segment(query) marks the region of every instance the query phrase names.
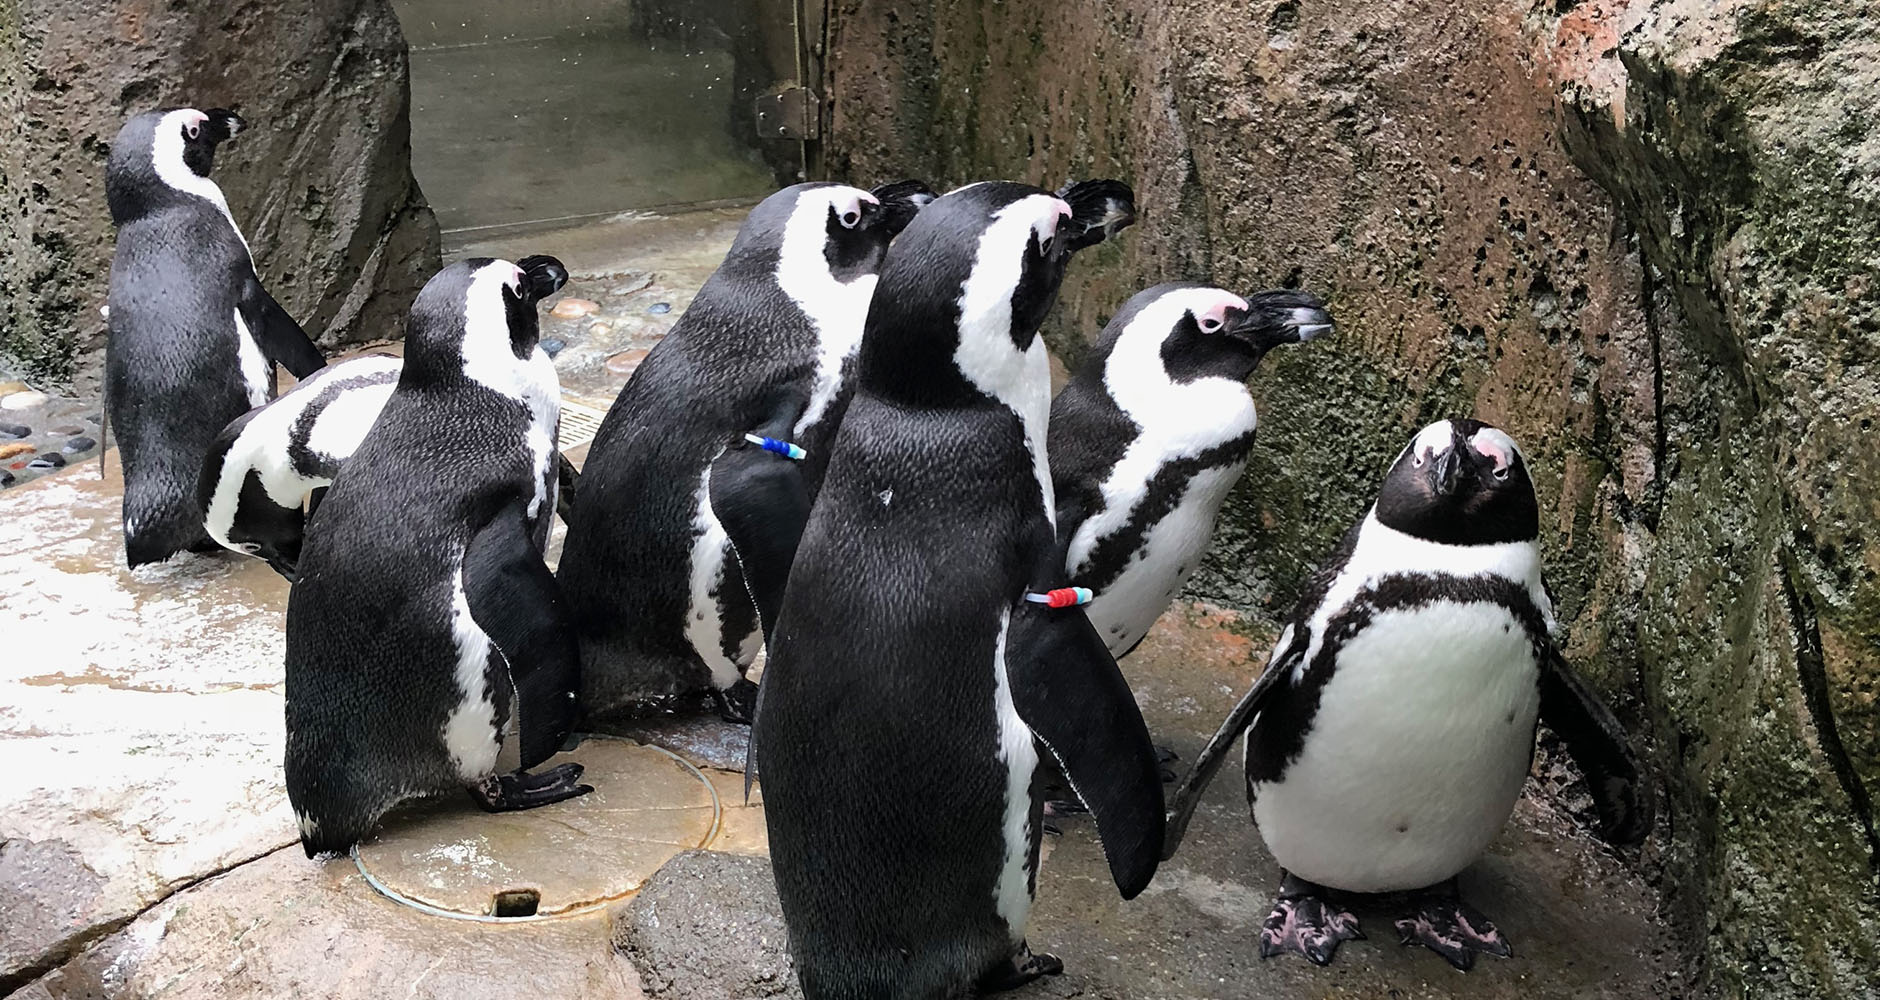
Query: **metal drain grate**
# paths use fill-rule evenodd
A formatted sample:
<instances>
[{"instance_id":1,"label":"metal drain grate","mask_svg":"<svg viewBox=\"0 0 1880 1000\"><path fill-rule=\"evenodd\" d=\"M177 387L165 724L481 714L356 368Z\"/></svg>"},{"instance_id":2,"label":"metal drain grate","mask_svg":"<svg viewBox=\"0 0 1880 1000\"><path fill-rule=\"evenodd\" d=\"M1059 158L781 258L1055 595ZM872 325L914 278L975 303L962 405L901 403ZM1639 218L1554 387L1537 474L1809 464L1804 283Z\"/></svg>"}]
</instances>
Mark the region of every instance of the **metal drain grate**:
<instances>
[{"instance_id":1,"label":"metal drain grate","mask_svg":"<svg viewBox=\"0 0 1880 1000\"><path fill-rule=\"evenodd\" d=\"M607 411L603 408L598 408L584 401L565 396L561 400L561 410L558 449L565 452L590 442L595 438Z\"/></svg>"}]
</instances>

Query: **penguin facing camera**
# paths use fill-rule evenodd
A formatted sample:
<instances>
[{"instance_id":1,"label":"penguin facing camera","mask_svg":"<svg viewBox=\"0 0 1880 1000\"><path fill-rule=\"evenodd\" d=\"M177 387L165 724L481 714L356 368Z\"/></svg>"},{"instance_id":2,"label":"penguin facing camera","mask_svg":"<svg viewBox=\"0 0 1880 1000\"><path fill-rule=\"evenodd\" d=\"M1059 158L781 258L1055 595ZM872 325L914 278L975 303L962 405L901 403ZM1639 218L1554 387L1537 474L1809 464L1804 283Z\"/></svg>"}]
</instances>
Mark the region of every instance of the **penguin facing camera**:
<instances>
[{"instance_id":1,"label":"penguin facing camera","mask_svg":"<svg viewBox=\"0 0 1880 1000\"><path fill-rule=\"evenodd\" d=\"M1073 253L1129 223L1134 198L1120 182L1097 181L1071 186L1061 196L1021 184L986 182L955 190L926 207L888 249L862 338L856 391L844 415L781 597L752 733L751 753L761 772L773 866L797 975L809 1000L881 996L935 998L1009 989L1063 968L1057 958L1028 949L1026 931L1039 858L1040 806L1033 784L1040 742L1058 758L1091 805L1116 884L1126 899L1140 893L1154 873L1163 832L1162 791L1155 753L1129 688L1063 582L1052 529L1052 487L1045 451L1050 390L1045 347L1038 334Z\"/></svg>"},{"instance_id":2,"label":"penguin facing camera","mask_svg":"<svg viewBox=\"0 0 1880 1000\"><path fill-rule=\"evenodd\" d=\"M163 560L182 550L205 551L217 547L206 535L197 494L198 479L213 440L230 421L274 398L274 363L303 378L321 367L325 360L297 324L261 286L248 245L231 216L222 190L209 177L217 147L244 129L244 120L229 110L184 108L146 112L129 119L114 139L106 169L107 199L117 235L108 292L105 420L116 432L124 478L123 531L127 564L132 567Z\"/></svg>"},{"instance_id":3,"label":"penguin facing camera","mask_svg":"<svg viewBox=\"0 0 1880 1000\"><path fill-rule=\"evenodd\" d=\"M558 571L582 657L582 708L590 717L657 699L710 691L727 719L748 722L756 687L744 677L761 645L760 623L722 504L767 506L768 532L744 540L754 556L784 531L791 549L824 468L883 252L933 194L919 182L906 181L869 191L838 184L799 184L774 193L753 209L723 261L673 328L638 367L609 410L589 450ZM799 484L778 479L774 463L742 454L746 434L797 449Z\"/></svg>"},{"instance_id":4,"label":"penguin facing camera","mask_svg":"<svg viewBox=\"0 0 1880 1000\"><path fill-rule=\"evenodd\" d=\"M311 520L288 604L286 646L286 784L307 854L344 850L366 835L384 812L404 799L464 788L487 810L525 809L584 794L578 763L527 773L557 752L573 727L578 661L557 587L542 557L556 501L559 388L553 364L539 345L536 303L566 282L566 270L553 257L529 257L518 263L477 258L448 266L427 283L411 309L403 371L371 430L340 469ZM518 731L519 770L499 774L498 759L511 724Z\"/></svg>"},{"instance_id":5,"label":"penguin facing camera","mask_svg":"<svg viewBox=\"0 0 1880 1000\"><path fill-rule=\"evenodd\" d=\"M1363 937L1356 918L1341 905L1342 894L1407 894L1407 914L1395 924L1401 943L1427 946L1464 971L1479 953L1508 957L1512 946L1491 922L1460 899L1456 878L1498 835L1517 801L1533 755L1537 717L1560 736L1585 775L1602 820L1601 837L1615 844L1638 844L1651 829L1651 791L1616 719L1565 661L1552 636L1555 614L1541 576L1538 504L1525 460L1508 434L1475 420L1444 420L1423 428L1390 467L1375 503L1308 585L1261 674L1201 754L1172 806L1164 858L1176 850L1200 795L1243 729L1247 790L1253 818L1284 874L1279 897L1259 936L1262 957L1292 951L1326 965L1342 941Z\"/></svg>"}]
</instances>

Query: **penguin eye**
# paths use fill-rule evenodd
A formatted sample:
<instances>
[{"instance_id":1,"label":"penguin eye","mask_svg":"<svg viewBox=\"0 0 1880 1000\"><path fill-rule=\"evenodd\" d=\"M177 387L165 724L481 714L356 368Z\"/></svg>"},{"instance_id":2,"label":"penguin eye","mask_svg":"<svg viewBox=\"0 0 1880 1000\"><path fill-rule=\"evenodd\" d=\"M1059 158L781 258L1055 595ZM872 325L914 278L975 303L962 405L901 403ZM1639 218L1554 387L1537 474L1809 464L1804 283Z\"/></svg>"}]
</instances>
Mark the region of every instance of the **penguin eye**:
<instances>
[{"instance_id":1,"label":"penguin eye","mask_svg":"<svg viewBox=\"0 0 1880 1000\"><path fill-rule=\"evenodd\" d=\"M1039 244L1039 252L1040 256L1050 256L1055 240L1055 236L1048 236L1040 239Z\"/></svg>"},{"instance_id":2,"label":"penguin eye","mask_svg":"<svg viewBox=\"0 0 1880 1000\"><path fill-rule=\"evenodd\" d=\"M1206 316L1199 319L1198 325L1201 331L1205 333L1213 333L1219 330L1222 326L1222 322L1219 318L1212 316Z\"/></svg>"},{"instance_id":3,"label":"penguin eye","mask_svg":"<svg viewBox=\"0 0 1880 1000\"><path fill-rule=\"evenodd\" d=\"M1421 453L1417 453L1413 459L1413 468L1421 469L1425 464L1425 456Z\"/></svg>"},{"instance_id":4,"label":"penguin eye","mask_svg":"<svg viewBox=\"0 0 1880 1000\"><path fill-rule=\"evenodd\" d=\"M193 122L184 126L184 131L189 139L195 139L199 137L200 133L200 124Z\"/></svg>"},{"instance_id":5,"label":"penguin eye","mask_svg":"<svg viewBox=\"0 0 1880 1000\"><path fill-rule=\"evenodd\" d=\"M1505 467L1493 470L1493 477L1498 481L1508 481L1510 474L1510 469Z\"/></svg>"},{"instance_id":6,"label":"penguin eye","mask_svg":"<svg viewBox=\"0 0 1880 1000\"><path fill-rule=\"evenodd\" d=\"M251 541L238 543L238 549L246 554L251 555L255 555L259 554L261 550L261 546L257 543Z\"/></svg>"},{"instance_id":7,"label":"penguin eye","mask_svg":"<svg viewBox=\"0 0 1880 1000\"><path fill-rule=\"evenodd\" d=\"M850 209L840 215L839 222L844 228L853 229L860 223L860 212L854 209Z\"/></svg>"}]
</instances>

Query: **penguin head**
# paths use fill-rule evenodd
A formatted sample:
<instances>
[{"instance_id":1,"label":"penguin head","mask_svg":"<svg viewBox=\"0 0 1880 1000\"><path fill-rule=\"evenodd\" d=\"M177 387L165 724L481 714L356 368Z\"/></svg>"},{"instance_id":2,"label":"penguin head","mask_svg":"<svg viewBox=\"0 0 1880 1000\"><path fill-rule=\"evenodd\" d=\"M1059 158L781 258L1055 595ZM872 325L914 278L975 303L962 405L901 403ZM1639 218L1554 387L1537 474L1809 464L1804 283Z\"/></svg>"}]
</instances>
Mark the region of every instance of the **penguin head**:
<instances>
[{"instance_id":1,"label":"penguin head","mask_svg":"<svg viewBox=\"0 0 1880 1000\"><path fill-rule=\"evenodd\" d=\"M1377 500L1376 515L1382 524L1421 539L1452 545L1472 545L1527 541L1538 538L1538 502L1524 459L1512 438L1501 430L1470 418L1438 421L1422 429L1391 466Z\"/></svg>"},{"instance_id":2,"label":"penguin head","mask_svg":"<svg viewBox=\"0 0 1880 1000\"><path fill-rule=\"evenodd\" d=\"M999 393L981 384L1005 357L1029 353L1042 321L1054 304L1071 254L1102 240L1134 219L1133 196L1127 186L1111 180L1068 185L1060 194L1013 182L981 182L954 190L921 209L889 249L868 315L862 350L862 381L877 391L914 398L957 392L963 387L930 377L953 366L981 391Z\"/></svg>"},{"instance_id":3,"label":"penguin head","mask_svg":"<svg viewBox=\"0 0 1880 1000\"><path fill-rule=\"evenodd\" d=\"M791 270L799 281L831 280L844 284L877 272L888 245L925 203L933 199L932 191L918 181L902 181L870 191L834 183L804 183L783 189L765 199L751 212L726 258L726 269L747 269L759 278Z\"/></svg>"},{"instance_id":4,"label":"penguin head","mask_svg":"<svg viewBox=\"0 0 1880 1000\"><path fill-rule=\"evenodd\" d=\"M1226 290L1192 283L1165 283L1136 294L1113 318L1095 352L1098 358L1107 359L1126 339L1148 341L1138 350L1126 349L1130 358L1158 353L1169 382L1184 383L1213 376L1243 382L1272 348L1308 341L1332 330L1334 325L1322 302L1310 293L1292 290L1264 291L1245 298Z\"/></svg>"},{"instance_id":5,"label":"penguin head","mask_svg":"<svg viewBox=\"0 0 1880 1000\"><path fill-rule=\"evenodd\" d=\"M449 265L429 280L414 302L406 336L406 360L400 384L446 380L459 373L496 387L513 382L508 373L537 359L539 332L538 302L565 285L569 273L556 258L537 254L517 262L488 258L472 258Z\"/></svg>"},{"instance_id":6,"label":"penguin head","mask_svg":"<svg viewBox=\"0 0 1880 1000\"><path fill-rule=\"evenodd\" d=\"M113 141L107 167L107 197L115 221L123 223L168 198L180 195L222 200L219 188L209 179L217 147L240 132L247 123L238 115L226 109L177 108L144 112L128 120Z\"/></svg>"}]
</instances>

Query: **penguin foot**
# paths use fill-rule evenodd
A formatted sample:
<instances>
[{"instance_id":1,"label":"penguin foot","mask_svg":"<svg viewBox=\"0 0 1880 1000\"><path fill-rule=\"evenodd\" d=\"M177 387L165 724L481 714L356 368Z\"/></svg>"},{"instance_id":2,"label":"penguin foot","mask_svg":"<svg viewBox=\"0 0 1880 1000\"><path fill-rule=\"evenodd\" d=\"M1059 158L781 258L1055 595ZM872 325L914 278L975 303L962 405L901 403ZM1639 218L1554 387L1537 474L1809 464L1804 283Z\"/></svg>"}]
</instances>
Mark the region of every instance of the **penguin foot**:
<instances>
[{"instance_id":1,"label":"penguin foot","mask_svg":"<svg viewBox=\"0 0 1880 1000\"><path fill-rule=\"evenodd\" d=\"M579 763L568 763L532 775L519 771L510 774L494 775L468 787L471 797L488 812L514 811L546 805L592 792L594 787L577 782L584 769Z\"/></svg>"},{"instance_id":2,"label":"penguin foot","mask_svg":"<svg viewBox=\"0 0 1880 1000\"><path fill-rule=\"evenodd\" d=\"M1361 940L1365 938L1354 915L1324 901L1325 889L1287 873L1271 913L1264 922L1260 936L1260 957L1264 959L1290 951L1296 953L1321 966L1329 964L1340 944L1346 940Z\"/></svg>"},{"instance_id":3,"label":"penguin foot","mask_svg":"<svg viewBox=\"0 0 1880 1000\"><path fill-rule=\"evenodd\" d=\"M747 726L753 724L758 686L747 678L741 678L726 690L712 690L712 698L724 721Z\"/></svg>"},{"instance_id":4,"label":"penguin foot","mask_svg":"<svg viewBox=\"0 0 1880 1000\"><path fill-rule=\"evenodd\" d=\"M1001 965L984 975L977 985L980 992L989 994L1014 990L1046 975L1060 975L1063 970L1063 963L1059 958L1048 953L1032 953L1026 943L1021 943L1007 965Z\"/></svg>"},{"instance_id":5,"label":"penguin foot","mask_svg":"<svg viewBox=\"0 0 1880 1000\"><path fill-rule=\"evenodd\" d=\"M1171 748L1160 744L1155 744L1154 749L1159 764L1168 765L1180 760L1179 754ZM1172 780L1172 772L1165 768L1163 773L1171 775L1164 778L1165 782Z\"/></svg>"},{"instance_id":6,"label":"penguin foot","mask_svg":"<svg viewBox=\"0 0 1880 1000\"><path fill-rule=\"evenodd\" d=\"M1513 956L1510 944L1487 918L1458 898L1452 879L1446 889L1417 899L1417 912L1413 915L1394 922L1404 946L1422 945L1438 953L1456 969L1466 971L1472 968L1477 952L1504 958Z\"/></svg>"}]
</instances>

